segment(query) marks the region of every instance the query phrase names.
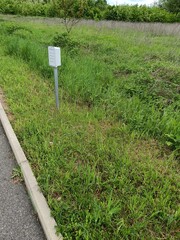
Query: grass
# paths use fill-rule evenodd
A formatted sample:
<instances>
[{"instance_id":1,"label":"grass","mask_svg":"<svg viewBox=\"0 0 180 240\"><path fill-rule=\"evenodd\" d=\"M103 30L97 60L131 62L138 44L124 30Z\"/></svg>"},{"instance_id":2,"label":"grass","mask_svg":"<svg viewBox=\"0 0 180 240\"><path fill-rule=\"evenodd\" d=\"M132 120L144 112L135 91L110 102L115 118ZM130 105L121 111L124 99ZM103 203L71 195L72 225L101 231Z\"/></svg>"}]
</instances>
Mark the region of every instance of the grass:
<instances>
[{"instance_id":1,"label":"grass","mask_svg":"<svg viewBox=\"0 0 180 240\"><path fill-rule=\"evenodd\" d=\"M11 23L2 20L0 27L2 44L0 48L1 67L0 72L0 86L4 92L11 116L13 126L30 162L42 190L46 198L58 225L57 230L62 233L65 239L178 239L180 218L179 203L179 132L180 128L179 101L179 83L180 79L178 37L173 35L163 35L155 36L147 32L125 29L111 29L81 26L74 29L73 36L74 40L62 49L62 66L60 70L60 85L61 107L59 113L55 108L53 89L53 70L48 67L47 52L47 46L52 43L56 31L63 33L63 26L47 26L41 23Z\"/></svg>"}]
</instances>

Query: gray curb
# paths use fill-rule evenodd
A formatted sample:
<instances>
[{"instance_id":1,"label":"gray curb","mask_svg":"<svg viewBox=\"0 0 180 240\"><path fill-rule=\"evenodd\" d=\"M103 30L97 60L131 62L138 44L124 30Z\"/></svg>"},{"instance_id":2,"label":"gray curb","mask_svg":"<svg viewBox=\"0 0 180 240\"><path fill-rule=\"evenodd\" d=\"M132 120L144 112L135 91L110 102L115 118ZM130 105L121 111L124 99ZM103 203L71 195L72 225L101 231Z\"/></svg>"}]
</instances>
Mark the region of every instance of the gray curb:
<instances>
[{"instance_id":1,"label":"gray curb","mask_svg":"<svg viewBox=\"0 0 180 240\"><path fill-rule=\"evenodd\" d=\"M25 155L15 134L10 123L1 103L0 104L0 119L13 152L23 174L25 183L32 202L38 215L41 224L47 239L48 240L61 240L63 239L61 235L61 233L58 237L56 234L55 226L56 228L56 223L53 217L51 217L50 209L49 208L45 198L42 193L41 193L34 175L32 171L29 163Z\"/></svg>"}]
</instances>

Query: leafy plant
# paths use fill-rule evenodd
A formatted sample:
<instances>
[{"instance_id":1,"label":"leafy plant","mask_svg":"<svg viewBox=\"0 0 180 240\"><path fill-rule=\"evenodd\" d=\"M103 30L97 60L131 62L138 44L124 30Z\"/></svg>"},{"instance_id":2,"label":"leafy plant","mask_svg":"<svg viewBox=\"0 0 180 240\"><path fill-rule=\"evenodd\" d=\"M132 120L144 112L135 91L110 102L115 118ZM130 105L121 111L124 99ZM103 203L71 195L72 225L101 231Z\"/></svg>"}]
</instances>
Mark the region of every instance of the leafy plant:
<instances>
[{"instance_id":1,"label":"leafy plant","mask_svg":"<svg viewBox=\"0 0 180 240\"><path fill-rule=\"evenodd\" d=\"M79 46L79 43L73 40L68 33L64 33L60 34L57 33L54 37L52 41L52 44L56 46L58 46L62 48L69 48L67 49L71 50Z\"/></svg>"},{"instance_id":2,"label":"leafy plant","mask_svg":"<svg viewBox=\"0 0 180 240\"><path fill-rule=\"evenodd\" d=\"M13 179L14 183L24 182L23 181L23 175L19 166L15 168L13 168L11 179Z\"/></svg>"},{"instance_id":3,"label":"leafy plant","mask_svg":"<svg viewBox=\"0 0 180 240\"><path fill-rule=\"evenodd\" d=\"M177 135L175 136L171 134L166 134L167 140L166 142L167 146L168 146L177 151L179 151L180 149L180 135Z\"/></svg>"}]
</instances>

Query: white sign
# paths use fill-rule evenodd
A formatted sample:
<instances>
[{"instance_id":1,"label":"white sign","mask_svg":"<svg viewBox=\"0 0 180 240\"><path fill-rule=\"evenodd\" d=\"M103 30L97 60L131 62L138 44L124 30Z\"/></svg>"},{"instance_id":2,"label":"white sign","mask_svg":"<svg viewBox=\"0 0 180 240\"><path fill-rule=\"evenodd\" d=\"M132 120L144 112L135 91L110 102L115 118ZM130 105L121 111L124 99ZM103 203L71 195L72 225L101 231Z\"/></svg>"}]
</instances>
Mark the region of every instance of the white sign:
<instances>
[{"instance_id":1,"label":"white sign","mask_svg":"<svg viewBox=\"0 0 180 240\"><path fill-rule=\"evenodd\" d=\"M49 46L48 49L49 65L49 66L54 67L56 67L61 66L61 58L60 54L61 56L60 48L58 47Z\"/></svg>"}]
</instances>

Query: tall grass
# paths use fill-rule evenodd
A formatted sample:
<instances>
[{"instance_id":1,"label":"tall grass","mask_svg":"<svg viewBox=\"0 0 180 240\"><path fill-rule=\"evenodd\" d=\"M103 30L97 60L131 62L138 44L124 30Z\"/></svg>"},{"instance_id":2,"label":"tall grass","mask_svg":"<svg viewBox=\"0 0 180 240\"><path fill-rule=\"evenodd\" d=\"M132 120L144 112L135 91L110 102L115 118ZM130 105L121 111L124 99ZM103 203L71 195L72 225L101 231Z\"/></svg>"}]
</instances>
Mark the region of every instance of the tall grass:
<instances>
[{"instance_id":1,"label":"tall grass","mask_svg":"<svg viewBox=\"0 0 180 240\"><path fill-rule=\"evenodd\" d=\"M142 32L155 35L157 36L168 35L172 35L179 36L180 34L180 24L178 23L148 23L142 22L144 23L134 22L129 22L105 20L96 21L94 20L88 20L82 19L84 20L79 21L78 25L81 26L87 26L96 27L100 29L116 29L133 30ZM5 19L13 21L13 20L17 22L18 21L23 22L23 21L35 23L41 23L50 26L54 25L63 27L63 20L59 18L53 17L55 18L39 17L33 17L29 16L25 17L21 17L10 15L2 15L0 14L1 19Z\"/></svg>"},{"instance_id":2,"label":"tall grass","mask_svg":"<svg viewBox=\"0 0 180 240\"><path fill-rule=\"evenodd\" d=\"M47 67L48 63L47 58L47 48L43 46L27 39L23 39L16 36L13 36L6 40L6 53L10 55L16 55L16 56L21 58L30 64L31 68L36 70L38 69L44 77L50 77L52 74L51 69Z\"/></svg>"},{"instance_id":3,"label":"tall grass","mask_svg":"<svg viewBox=\"0 0 180 240\"><path fill-rule=\"evenodd\" d=\"M156 53L156 42L152 37L146 40L151 42L152 49L154 53L147 52L145 35L140 39L141 43L134 46L130 46L136 36L131 35L131 39L124 44L125 35L113 36L111 46L104 45L100 45L99 41L102 42L100 35L96 43L90 43L85 39L76 46L69 48L67 47L63 49L63 67L60 76L60 86L65 90L67 98L71 101L84 104L90 107L95 106L103 108L108 114L113 115L115 119L124 121L134 129L144 134L159 138L164 142L171 141L173 146L173 141L179 141L180 117L178 110L179 108L179 96L178 89L180 78L180 72L176 67L166 62L168 58L172 61L179 61L178 55L172 55L172 60L166 54L170 54L171 50L167 51L163 45L161 50L162 54ZM22 38L13 34L6 39L6 52L17 56L28 62L31 67L41 72L43 76L49 78L52 74L52 70L48 67L47 52L47 46L30 39ZM129 53L126 57L123 48L130 47ZM123 57L123 61L119 57L118 50ZM120 44L116 46L115 40ZM144 50L140 49L143 44ZM144 58L148 60L143 63ZM130 58L131 53L134 59Z\"/></svg>"}]
</instances>

